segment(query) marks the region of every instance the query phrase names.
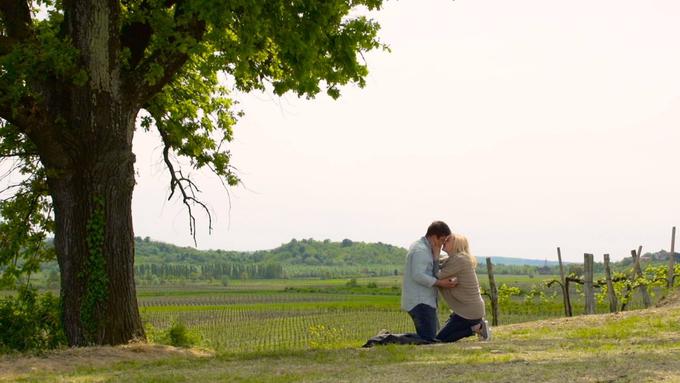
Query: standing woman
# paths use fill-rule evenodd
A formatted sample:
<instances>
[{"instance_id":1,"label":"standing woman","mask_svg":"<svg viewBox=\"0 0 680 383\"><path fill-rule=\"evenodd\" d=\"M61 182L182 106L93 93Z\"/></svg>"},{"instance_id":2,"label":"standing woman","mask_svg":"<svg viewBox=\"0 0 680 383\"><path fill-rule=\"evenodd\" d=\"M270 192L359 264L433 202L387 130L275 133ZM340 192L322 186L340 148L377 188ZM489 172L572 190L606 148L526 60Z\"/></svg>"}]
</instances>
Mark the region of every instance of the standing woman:
<instances>
[{"instance_id":1,"label":"standing woman","mask_svg":"<svg viewBox=\"0 0 680 383\"><path fill-rule=\"evenodd\" d=\"M443 247L449 257L443 261L438 275L438 279L457 279L457 286L449 289L439 289L442 296L453 311L445 325L437 335L437 339L443 342L454 342L463 338L478 334L481 339L487 341L492 337L487 322L483 320L485 313L485 304L480 292L480 288L475 269L477 265L476 258L470 254L469 246L467 238L458 234L453 234L448 238Z\"/></svg>"}]
</instances>

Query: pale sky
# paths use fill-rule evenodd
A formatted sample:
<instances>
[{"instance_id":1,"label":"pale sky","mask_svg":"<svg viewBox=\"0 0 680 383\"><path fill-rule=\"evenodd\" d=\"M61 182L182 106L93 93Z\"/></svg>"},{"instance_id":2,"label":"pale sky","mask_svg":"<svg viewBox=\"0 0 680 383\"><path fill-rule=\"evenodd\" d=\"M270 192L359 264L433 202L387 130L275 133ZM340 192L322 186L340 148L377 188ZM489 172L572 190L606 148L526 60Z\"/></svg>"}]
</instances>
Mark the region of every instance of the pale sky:
<instances>
[{"instance_id":1,"label":"pale sky","mask_svg":"<svg viewBox=\"0 0 680 383\"><path fill-rule=\"evenodd\" d=\"M594 253L598 262L606 252L616 260L629 255L629 250L642 244L645 250L669 249L671 226L680 224L679 176L680 114L680 2L674 0L618 1L478 0L390 0L375 16L382 26L381 38L393 51L366 54L370 72L365 89L348 86L336 102L323 95L311 100L262 94L236 95L245 114L234 129L233 162L246 186L231 189L231 213L225 192L214 177L202 174L203 195L214 211L214 233L207 235L207 219L198 219L198 248L241 250L271 249L294 238L383 242L405 247L423 235L431 220L442 219L455 231L469 236L474 255L556 259L556 246L561 246L565 260L582 261L584 252ZM180 245L193 245L184 208L179 200L167 201L169 179L162 165L158 135L138 132L135 141L137 184L133 204L135 234Z\"/></svg>"}]
</instances>

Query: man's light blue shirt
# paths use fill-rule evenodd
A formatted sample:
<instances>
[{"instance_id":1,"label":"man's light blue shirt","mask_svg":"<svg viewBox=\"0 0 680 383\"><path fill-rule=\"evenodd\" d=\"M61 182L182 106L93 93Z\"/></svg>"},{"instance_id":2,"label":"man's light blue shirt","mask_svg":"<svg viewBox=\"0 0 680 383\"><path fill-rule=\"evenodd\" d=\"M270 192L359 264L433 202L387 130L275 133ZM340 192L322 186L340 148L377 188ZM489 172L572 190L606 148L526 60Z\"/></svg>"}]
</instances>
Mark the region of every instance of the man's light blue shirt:
<instances>
[{"instance_id":1,"label":"man's light blue shirt","mask_svg":"<svg viewBox=\"0 0 680 383\"><path fill-rule=\"evenodd\" d=\"M425 236L411 245L407 254L402 285L401 300L401 308L406 311L411 311L417 304L426 304L437 309L437 298L438 290L434 285L437 280L434 275L436 275L436 267L433 257L432 248L430 243Z\"/></svg>"}]
</instances>

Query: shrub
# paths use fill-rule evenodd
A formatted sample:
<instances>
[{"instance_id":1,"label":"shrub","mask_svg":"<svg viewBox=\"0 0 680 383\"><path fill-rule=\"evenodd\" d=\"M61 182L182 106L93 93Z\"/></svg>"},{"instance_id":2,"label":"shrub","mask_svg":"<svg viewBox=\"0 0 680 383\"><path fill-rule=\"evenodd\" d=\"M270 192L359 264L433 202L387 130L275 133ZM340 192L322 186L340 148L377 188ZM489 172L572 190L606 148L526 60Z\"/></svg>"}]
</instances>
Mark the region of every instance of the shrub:
<instances>
[{"instance_id":1,"label":"shrub","mask_svg":"<svg viewBox=\"0 0 680 383\"><path fill-rule=\"evenodd\" d=\"M164 331L159 331L150 324L145 327L145 331L149 340L154 343L165 344L171 345L177 347L187 348L199 344L201 340L201 336L193 331L189 330L183 322L176 320L174 320L169 328Z\"/></svg>"},{"instance_id":2,"label":"shrub","mask_svg":"<svg viewBox=\"0 0 680 383\"><path fill-rule=\"evenodd\" d=\"M174 346L179 347L189 347L196 343L186 326L181 322L175 322L168 330L167 334L168 334L169 343Z\"/></svg>"},{"instance_id":3,"label":"shrub","mask_svg":"<svg viewBox=\"0 0 680 383\"><path fill-rule=\"evenodd\" d=\"M38 294L35 289L22 287L16 296L10 296L0 299L0 349L22 351L40 351L55 348L66 344L66 338L63 329L61 318L61 307L59 299L50 293Z\"/></svg>"}]
</instances>

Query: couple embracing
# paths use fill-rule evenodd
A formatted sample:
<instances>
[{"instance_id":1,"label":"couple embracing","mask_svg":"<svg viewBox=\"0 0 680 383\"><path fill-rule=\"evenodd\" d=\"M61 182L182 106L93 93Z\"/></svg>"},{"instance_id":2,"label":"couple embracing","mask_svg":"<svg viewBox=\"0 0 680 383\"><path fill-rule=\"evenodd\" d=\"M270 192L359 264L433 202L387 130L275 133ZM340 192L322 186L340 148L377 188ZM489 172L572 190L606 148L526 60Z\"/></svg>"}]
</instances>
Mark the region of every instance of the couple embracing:
<instances>
[{"instance_id":1,"label":"couple embracing","mask_svg":"<svg viewBox=\"0 0 680 383\"><path fill-rule=\"evenodd\" d=\"M409 313L415 326L417 336L425 342L452 342L477 334L481 340L490 340L490 328L484 319L485 305L480 293L479 283L475 271L477 263L476 258L471 255L467 239L459 234L453 234L447 224L441 221L435 221L428 227L426 235L411 245L407 254L402 287L401 308ZM439 292L453 312L442 329L439 329L437 296ZM449 257L440 257L443 249Z\"/></svg>"}]
</instances>

